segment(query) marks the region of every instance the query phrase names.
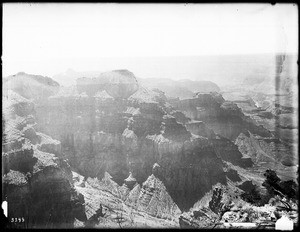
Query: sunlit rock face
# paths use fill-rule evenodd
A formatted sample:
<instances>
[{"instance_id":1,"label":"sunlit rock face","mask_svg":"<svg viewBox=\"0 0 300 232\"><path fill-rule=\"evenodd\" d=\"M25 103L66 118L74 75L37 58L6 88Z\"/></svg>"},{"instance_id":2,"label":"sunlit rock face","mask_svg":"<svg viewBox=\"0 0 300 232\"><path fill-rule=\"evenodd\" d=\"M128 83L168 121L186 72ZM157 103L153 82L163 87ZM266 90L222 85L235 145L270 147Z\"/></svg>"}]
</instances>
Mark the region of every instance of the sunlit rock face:
<instances>
[{"instance_id":1,"label":"sunlit rock face","mask_svg":"<svg viewBox=\"0 0 300 232\"><path fill-rule=\"evenodd\" d=\"M171 218L176 215L180 215L180 210L171 197L168 192L162 181L157 178L153 175L150 175L147 180L143 183L138 197L135 204L137 205L140 210L147 211L152 215L157 216L163 218Z\"/></svg>"},{"instance_id":2,"label":"sunlit rock face","mask_svg":"<svg viewBox=\"0 0 300 232\"><path fill-rule=\"evenodd\" d=\"M21 132L28 127L32 127L35 123L33 116L34 112L34 106L33 102L23 97L11 90L6 92L8 93L3 95L3 102L2 125L2 133L3 137L2 142L2 147L3 153L13 149L20 149L25 142L26 139L24 133ZM33 136L32 138L37 138Z\"/></svg>"},{"instance_id":3,"label":"sunlit rock face","mask_svg":"<svg viewBox=\"0 0 300 232\"><path fill-rule=\"evenodd\" d=\"M120 228L116 219L116 216L122 217L122 228L158 228L162 227L166 228L175 227L179 228L178 219L179 215L181 212L176 204L168 193L168 191L163 182L158 178L151 174L143 183L136 183L131 190L128 188L127 184L119 185L114 181L112 180L112 176L106 172L101 180L96 178L88 178L84 182L84 177L75 172L72 172L76 188L84 196L88 221L85 225L89 227L100 228L106 227L113 228ZM132 174L128 180L124 182L131 182L135 180ZM96 220L91 224L93 217L100 217L100 220ZM105 214L104 218L98 214L99 210Z\"/></svg>"}]
</instances>

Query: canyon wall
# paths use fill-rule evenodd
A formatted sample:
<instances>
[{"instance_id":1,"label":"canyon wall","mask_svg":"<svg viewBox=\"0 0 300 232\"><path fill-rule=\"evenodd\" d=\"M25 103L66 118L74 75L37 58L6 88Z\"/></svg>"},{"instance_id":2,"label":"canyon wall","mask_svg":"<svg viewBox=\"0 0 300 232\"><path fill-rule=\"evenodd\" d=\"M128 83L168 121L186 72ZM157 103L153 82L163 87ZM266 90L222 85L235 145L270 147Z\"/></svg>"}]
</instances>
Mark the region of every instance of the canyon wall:
<instances>
[{"instance_id":1,"label":"canyon wall","mask_svg":"<svg viewBox=\"0 0 300 232\"><path fill-rule=\"evenodd\" d=\"M3 98L2 137L2 164L3 190L2 199L8 202L8 217L22 219L22 223L16 223L16 227L29 228L72 228L76 218L85 222L86 219L83 196L78 193L74 188L70 166L65 160L56 156L53 151L59 156L60 154L60 143L54 140L50 137L36 131L35 112L34 103L14 92L10 89Z\"/></svg>"},{"instance_id":2,"label":"canyon wall","mask_svg":"<svg viewBox=\"0 0 300 232\"><path fill-rule=\"evenodd\" d=\"M269 137L273 135L270 132L261 126L257 126L251 118L244 115L241 110L235 103L225 101L221 95L217 93L203 94L205 93L197 93L194 98L175 101L172 102L172 105L177 109L185 113L186 116L194 120L201 121L205 122L210 129L219 134L233 141L238 137L240 133L247 132L248 130L256 134L260 135L264 137Z\"/></svg>"},{"instance_id":3,"label":"canyon wall","mask_svg":"<svg viewBox=\"0 0 300 232\"><path fill-rule=\"evenodd\" d=\"M164 183L168 192L180 209L187 209L217 182L226 183L226 177L222 167L222 161L207 138L191 134L182 123L178 122L176 118L185 119L166 102L166 98L161 91L153 91L140 87L137 91L133 91L135 83L129 74L130 81L126 80L128 73L120 72L117 77L124 76L122 82L131 83L126 86L122 85L118 87L125 90L112 93L102 89L93 96L77 90L76 94L65 96L60 93L48 98L44 105L39 105L36 109L39 130L60 141L62 149L61 157L68 160L69 164L79 173L87 177L95 177L102 179L106 171L111 175L113 180L121 186L130 172L140 185L144 183L152 173L153 164L157 163L160 167L159 179ZM132 92L130 97L123 92ZM111 73L109 78L115 74Z\"/></svg>"},{"instance_id":4,"label":"canyon wall","mask_svg":"<svg viewBox=\"0 0 300 232\"><path fill-rule=\"evenodd\" d=\"M233 170L226 170L225 163L229 162L242 168L248 168L253 166L252 157L243 152L239 143L232 142L244 132L251 131L256 134L266 137L270 135L268 131L256 125L242 113L236 105L225 101L219 93L198 94L192 99L169 101L163 92L157 89L150 90L140 86L133 74L125 70L119 70L105 73L94 79L81 78L72 89L60 88L43 99L43 105L34 95L32 101L26 99L26 93L21 92L22 97L16 93L19 99L11 112L5 110L14 126L6 121L1 123L9 130L5 147L8 165L6 176L8 183L15 178L9 176L21 176L16 179L24 180L24 186L30 186L37 177L35 190L24 190L28 196L36 196L35 191L44 191L48 194L55 194L57 199L65 199L56 205L61 208L53 208L51 201L47 201L46 208L52 208L59 212L56 219L52 219L52 226L61 219L70 224L80 221L90 225L100 210L89 194L99 188L97 195L101 199L107 190L111 192L114 201L121 201L129 207L156 217L171 219L178 216L179 212L187 211L217 183L226 185L228 180L235 182L241 181L237 172ZM9 153L11 148L22 149L27 140L32 144L31 152L24 152L25 172L13 157L20 153L15 152ZM74 186L74 173L83 176L81 183ZM37 174L25 174L33 170L39 170L43 173L45 180ZM85 216L88 211L83 205L84 200L94 211ZM10 96L9 103L16 102ZM43 164L35 167L39 160ZM21 173L10 173L11 169ZM51 210L44 215L52 215ZM49 181L57 185L48 185ZM73 209L73 201L77 202ZM65 208L71 213L67 215ZM22 173L26 176L22 179ZM12 91L9 95L14 96Z\"/></svg>"}]
</instances>

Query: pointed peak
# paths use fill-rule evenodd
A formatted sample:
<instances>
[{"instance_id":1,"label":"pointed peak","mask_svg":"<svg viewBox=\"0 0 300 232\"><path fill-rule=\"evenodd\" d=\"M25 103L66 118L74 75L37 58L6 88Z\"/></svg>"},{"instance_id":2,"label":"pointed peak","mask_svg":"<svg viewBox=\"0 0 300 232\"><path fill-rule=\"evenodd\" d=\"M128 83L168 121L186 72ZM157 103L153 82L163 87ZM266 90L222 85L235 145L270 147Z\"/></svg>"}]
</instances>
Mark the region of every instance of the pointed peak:
<instances>
[{"instance_id":1,"label":"pointed peak","mask_svg":"<svg viewBox=\"0 0 300 232\"><path fill-rule=\"evenodd\" d=\"M153 168L160 168L160 165L158 163L154 163Z\"/></svg>"},{"instance_id":2,"label":"pointed peak","mask_svg":"<svg viewBox=\"0 0 300 232\"><path fill-rule=\"evenodd\" d=\"M106 179L112 179L112 176L107 172L105 172L104 177Z\"/></svg>"},{"instance_id":3,"label":"pointed peak","mask_svg":"<svg viewBox=\"0 0 300 232\"><path fill-rule=\"evenodd\" d=\"M143 186L149 185L153 185L155 182L160 181L157 177L156 178L154 174L151 174L143 184Z\"/></svg>"},{"instance_id":4,"label":"pointed peak","mask_svg":"<svg viewBox=\"0 0 300 232\"><path fill-rule=\"evenodd\" d=\"M136 182L136 179L134 178L132 173L130 171L129 175L125 180L125 182Z\"/></svg>"}]
</instances>

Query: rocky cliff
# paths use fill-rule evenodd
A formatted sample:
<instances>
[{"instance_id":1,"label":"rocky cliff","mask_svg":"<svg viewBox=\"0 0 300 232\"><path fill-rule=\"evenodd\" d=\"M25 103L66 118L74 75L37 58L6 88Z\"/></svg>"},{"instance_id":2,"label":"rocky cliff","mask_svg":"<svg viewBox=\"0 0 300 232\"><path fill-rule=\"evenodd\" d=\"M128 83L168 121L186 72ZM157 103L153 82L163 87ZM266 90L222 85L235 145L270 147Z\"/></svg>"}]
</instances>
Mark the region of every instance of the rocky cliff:
<instances>
[{"instance_id":1,"label":"rocky cliff","mask_svg":"<svg viewBox=\"0 0 300 232\"><path fill-rule=\"evenodd\" d=\"M79 92L86 92L90 96L94 96L98 92L102 90L106 90L109 95L116 99L126 99L138 90L138 83L134 74L127 70L114 70L110 72L102 73L96 78L90 78L86 77L78 78L76 82L77 88Z\"/></svg>"},{"instance_id":2,"label":"rocky cliff","mask_svg":"<svg viewBox=\"0 0 300 232\"><path fill-rule=\"evenodd\" d=\"M84 208L84 200L82 195L78 194L74 188L70 167L66 161L58 157L51 152L55 150L59 155L59 149L56 142L49 137L35 131L35 120L34 103L14 92L10 90L3 96L3 114L2 123L3 127L2 134L2 156L3 170L2 174L3 180L3 189L2 200L6 199L9 205L8 210L9 218L18 218L22 220L22 224L18 223L15 226L23 228L68 228L72 227L76 218L82 221L86 220ZM48 139L47 143L44 138Z\"/></svg>"},{"instance_id":3,"label":"rocky cliff","mask_svg":"<svg viewBox=\"0 0 300 232\"><path fill-rule=\"evenodd\" d=\"M163 227L172 228L179 228L178 217L181 212L168 193L166 188L162 182L156 176L152 175L142 184L137 183L132 175L125 179L125 183L121 186L111 179L113 178L107 171L102 179L94 178L85 178L77 173L73 172L73 177L75 184L76 190L83 194L85 200L87 216L87 223L78 223L77 227L100 228L159 228ZM133 186L127 186L128 182L135 182Z\"/></svg>"},{"instance_id":4,"label":"rocky cliff","mask_svg":"<svg viewBox=\"0 0 300 232\"><path fill-rule=\"evenodd\" d=\"M197 93L194 98L175 101L172 102L172 105L177 109L185 113L187 117L191 118L191 119L205 122L209 128L211 128L214 132L219 134L233 141L241 133L249 130L253 133L266 137L272 136L270 132L261 126L257 126L250 117L245 116L239 107L235 104L231 102L225 101L223 97L219 94L215 93Z\"/></svg>"},{"instance_id":5,"label":"rocky cliff","mask_svg":"<svg viewBox=\"0 0 300 232\"><path fill-rule=\"evenodd\" d=\"M272 132L268 130L248 112L246 116L245 108L241 109L234 103L230 101L225 101L221 94L213 93L207 94L197 93L193 99L175 100L169 101L176 109L183 112L191 121L186 123L186 128L193 133L210 138L210 140L215 148L216 152L223 160L244 168L253 167L252 169L248 169L248 173L254 171L262 174L267 167L277 170L280 174L286 178L295 178L296 169L293 166L299 161L295 153L295 147L289 141L281 139L284 135L276 125ZM259 118L268 117L266 115ZM254 105L256 110L259 109Z\"/></svg>"},{"instance_id":6,"label":"rocky cliff","mask_svg":"<svg viewBox=\"0 0 300 232\"><path fill-rule=\"evenodd\" d=\"M230 140L220 135L214 133L214 131L207 126L203 121L193 121L191 122L190 122L185 125L187 129L187 130L196 135L199 135L208 138L214 149L216 153L222 160L230 162L235 165L237 165L243 167L251 167L253 163L249 157L245 156L239 151L237 146Z\"/></svg>"},{"instance_id":7,"label":"rocky cliff","mask_svg":"<svg viewBox=\"0 0 300 232\"><path fill-rule=\"evenodd\" d=\"M265 138L249 133L246 135L241 133L237 139L236 139L235 143L243 154L249 157L256 163L261 163L263 162L274 167L274 166L281 165L288 167L297 165L298 161L298 157L293 155L294 154L293 147L288 144L283 142L278 139L274 138ZM280 167L283 168L285 167Z\"/></svg>"}]
</instances>

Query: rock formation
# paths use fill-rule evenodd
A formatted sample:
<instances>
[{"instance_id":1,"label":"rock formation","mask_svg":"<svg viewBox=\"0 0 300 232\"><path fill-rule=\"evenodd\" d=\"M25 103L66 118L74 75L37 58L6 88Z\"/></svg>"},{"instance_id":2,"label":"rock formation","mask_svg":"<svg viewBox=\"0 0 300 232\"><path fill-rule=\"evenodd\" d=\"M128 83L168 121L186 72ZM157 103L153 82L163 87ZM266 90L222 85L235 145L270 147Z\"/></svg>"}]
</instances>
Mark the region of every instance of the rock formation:
<instances>
[{"instance_id":1,"label":"rock formation","mask_svg":"<svg viewBox=\"0 0 300 232\"><path fill-rule=\"evenodd\" d=\"M238 188L248 178L245 174L250 167L270 157L269 152L274 153L273 160L289 163L288 158L283 155L285 147L282 147L282 156L276 156L277 148L269 131L255 124L253 120L244 114L236 104L225 100L219 93L197 93L193 99L174 99L170 101L160 89L150 90L140 85L134 75L126 70L118 70L100 74L97 78L81 78L77 80L77 86L69 88L59 87L53 82L38 81L34 78L29 78L32 82L43 83L41 89L47 90L42 103L34 93L29 101L25 87L8 89L4 98L3 142L4 184L9 202L15 201L10 213L17 216L32 203L32 209L25 214L30 218L34 218L38 221L26 220L30 227L88 227L95 228L106 227L125 228L134 226L175 226L200 227L196 225L211 225L211 219L220 220L229 203L228 191L244 191ZM21 196L24 206L17 200L17 196ZM251 173L251 178L255 179L256 175ZM231 189L227 191L225 185Z\"/></svg>"},{"instance_id":2,"label":"rock formation","mask_svg":"<svg viewBox=\"0 0 300 232\"><path fill-rule=\"evenodd\" d=\"M27 99L30 99L40 103L47 99L50 96L58 92L59 88L59 84L50 78L38 75L33 75L22 72L20 72L15 75L9 76L3 80L3 91L4 93L10 90L11 90L17 93L23 97ZM6 95L8 95L7 92Z\"/></svg>"},{"instance_id":3,"label":"rock formation","mask_svg":"<svg viewBox=\"0 0 300 232\"><path fill-rule=\"evenodd\" d=\"M266 138L253 134L249 132L248 136L244 134L240 134L236 140L235 143L240 151L245 155L249 157L256 163L264 162L268 162L268 165L273 165L280 164L287 166L294 166L298 163L297 157L294 156L293 148L288 144L283 142L278 139L274 138Z\"/></svg>"},{"instance_id":4,"label":"rock formation","mask_svg":"<svg viewBox=\"0 0 300 232\"><path fill-rule=\"evenodd\" d=\"M117 70L110 72L101 74L101 76L108 76L108 84L106 89L107 93L116 99L126 99L136 92L138 89L138 83L135 77L132 73L127 70Z\"/></svg>"},{"instance_id":5,"label":"rock formation","mask_svg":"<svg viewBox=\"0 0 300 232\"><path fill-rule=\"evenodd\" d=\"M89 78L85 77L77 79L77 88L79 93L86 92L90 97L94 96L98 92L104 90L111 96L116 99L126 99L138 90L139 85L133 73L132 73L127 70L115 70L110 72L102 73L96 78Z\"/></svg>"},{"instance_id":6,"label":"rock formation","mask_svg":"<svg viewBox=\"0 0 300 232\"><path fill-rule=\"evenodd\" d=\"M214 132L219 134L233 141L241 133L249 130L253 133L266 137L272 136L270 132L261 126L257 126L250 118L245 116L242 112L237 106L231 102L226 102L220 94L215 93L207 94L199 93L192 99L187 99L173 102L172 105L177 109L185 113L187 117L188 117L194 120L201 121L205 122Z\"/></svg>"},{"instance_id":7,"label":"rock formation","mask_svg":"<svg viewBox=\"0 0 300 232\"><path fill-rule=\"evenodd\" d=\"M130 173L129 175L124 181L126 185L129 189L132 189L137 182L135 178L133 176L131 172Z\"/></svg>"},{"instance_id":8,"label":"rock formation","mask_svg":"<svg viewBox=\"0 0 300 232\"><path fill-rule=\"evenodd\" d=\"M193 136L182 123L177 122L176 118L167 113L175 112L166 102L165 96L160 92L141 88L127 98L113 95L119 91L110 94L115 98L109 98L102 94L97 94L93 97L83 97L77 95L65 97L60 95L50 97L47 103L36 110L39 117L39 129L45 133L50 135L61 142L62 152L62 157L67 158L71 166L75 167L78 172L86 176L103 178L105 171L111 174L113 180L122 186L130 171L140 186L152 173L153 164L158 163L161 167L161 179L173 199L180 209L188 208L215 183L219 182L226 183L226 178L222 168L222 160L218 158L214 149L206 139ZM102 75L116 77L121 82L116 88L124 88L123 84L128 80L135 80L130 73L123 71L110 72ZM127 95L131 92L129 87ZM110 90L115 91L115 87Z\"/></svg>"},{"instance_id":9,"label":"rock formation","mask_svg":"<svg viewBox=\"0 0 300 232\"><path fill-rule=\"evenodd\" d=\"M218 87L215 83L208 81L193 81L185 79L186 80L181 80L177 81L169 79L165 79L161 78L161 79L144 78L139 80L142 86L143 86L150 89L158 89L162 91L169 97L178 97L181 99L185 99L192 98L195 92L202 92L207 93L215 91L215 92L219 92L220 90L219 85Z\"/></svg>"},{"instance_id":10,"label":"rock formation","mask_svg":"<svg viewBox=\"0 0 300 232\"><path fill-rule=\"evenodd\" d=\"M9 205L8 214L10 218L24 218L24 223L23 228L72 228L76 217L80 221L85 221L84 199L74 189L70 167L65 160L57 157L51 153L56 145L55 142L52 147L49 140L47 146L43 146L45 143L42 134L38 134L35 130L34 109L34 104L29 100L10 90L4 98L3 124L5 125L2 132L3 139L2 144L2 158L4 174L3 177L3 200L6 199ZM55 150L59 153L59 149ZM50 140L52 138L46 137Z\"/></svg>"}]
</instances>

